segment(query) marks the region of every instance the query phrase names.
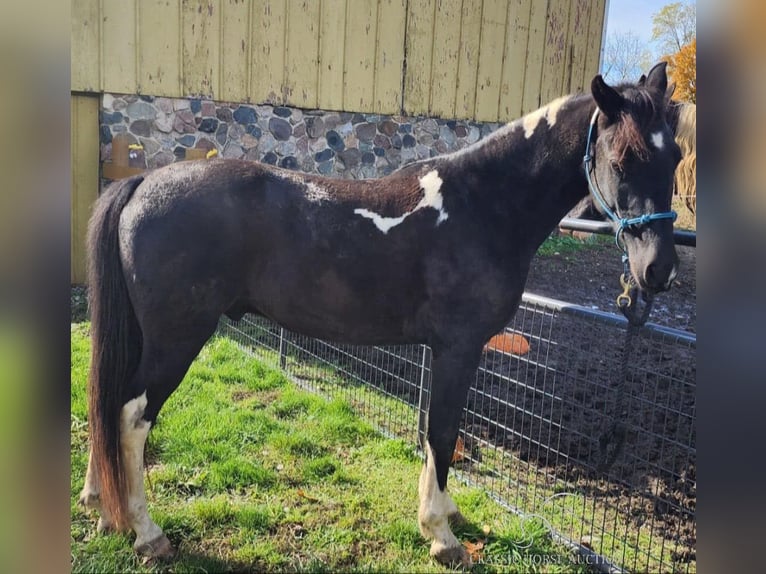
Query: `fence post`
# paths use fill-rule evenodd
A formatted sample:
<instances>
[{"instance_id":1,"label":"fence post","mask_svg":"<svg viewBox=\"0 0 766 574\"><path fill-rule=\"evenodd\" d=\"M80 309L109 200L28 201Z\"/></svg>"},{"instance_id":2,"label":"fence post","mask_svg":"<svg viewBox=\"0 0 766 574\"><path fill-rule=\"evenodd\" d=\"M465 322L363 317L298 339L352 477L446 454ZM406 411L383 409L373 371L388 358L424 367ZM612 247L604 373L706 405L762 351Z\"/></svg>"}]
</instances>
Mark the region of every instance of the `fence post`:
<instances>
[{"instance_id":1,"label":"fence post","mask_svg":"<svg viewBox=\"0 0 766 574\"><path fill-rule=\"evenodd\" d=\"M422 356L420 368L419 396L418 405L418 423L417 428L418 442L421 449L425 451L426 434L426 426L428 405L430 398L430 392L427 399L425 390L426 382L426 368L428 348L426 345L422 345Z\"/></svg>"},{"instance_id":2,"label":"fence post","mask_svg":"<svg viewBox=\"0 0 766 574\"><path fill-rule=\"evenodd\" d=\"M285 339L284 336L284 328L280 326L279 343L279 360L280 368L285 369L286 365Z\"/></svg>"}]
</instances>

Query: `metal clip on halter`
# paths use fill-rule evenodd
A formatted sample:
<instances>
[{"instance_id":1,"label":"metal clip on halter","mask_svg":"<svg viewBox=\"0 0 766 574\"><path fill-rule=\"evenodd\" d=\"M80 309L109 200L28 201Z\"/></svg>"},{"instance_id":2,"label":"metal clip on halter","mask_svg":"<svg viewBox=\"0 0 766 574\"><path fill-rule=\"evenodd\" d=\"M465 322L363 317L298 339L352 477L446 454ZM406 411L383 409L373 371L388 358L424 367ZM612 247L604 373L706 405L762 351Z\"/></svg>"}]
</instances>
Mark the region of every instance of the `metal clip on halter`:
<instances>
[{"instance_id":1,"label":"metal clip on halter","mask_svg":"<svg viewBox=\"0 0 766 574\"><path fill-rule=\"evenodd\" d=\"M620 277L620 283L624 291L617 297L616 302L617 305L621 310L630 307L632 304L632 297L630 296L631 284L630 277L623 273Z\"/></svg>"}]
</instances>

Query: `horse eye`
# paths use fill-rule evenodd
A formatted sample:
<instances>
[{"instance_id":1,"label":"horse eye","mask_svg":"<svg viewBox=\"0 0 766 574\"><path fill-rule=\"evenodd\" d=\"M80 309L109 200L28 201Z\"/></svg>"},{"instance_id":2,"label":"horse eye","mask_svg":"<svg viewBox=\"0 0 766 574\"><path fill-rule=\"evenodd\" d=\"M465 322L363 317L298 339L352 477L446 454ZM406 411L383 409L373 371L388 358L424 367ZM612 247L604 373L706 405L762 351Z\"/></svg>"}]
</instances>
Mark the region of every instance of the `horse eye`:
<instances>
[{"instance_id":1,"label":"horse eye","mask_svg":"<svg viewBox=\"0 0 766 574\"><path fill-rule=\"evenodd\" d=\"M622 174L623 168L622 164L619 162L615 160L609 160L610 168L615 172L619 174Z\"/></svg>"}]
</instances>

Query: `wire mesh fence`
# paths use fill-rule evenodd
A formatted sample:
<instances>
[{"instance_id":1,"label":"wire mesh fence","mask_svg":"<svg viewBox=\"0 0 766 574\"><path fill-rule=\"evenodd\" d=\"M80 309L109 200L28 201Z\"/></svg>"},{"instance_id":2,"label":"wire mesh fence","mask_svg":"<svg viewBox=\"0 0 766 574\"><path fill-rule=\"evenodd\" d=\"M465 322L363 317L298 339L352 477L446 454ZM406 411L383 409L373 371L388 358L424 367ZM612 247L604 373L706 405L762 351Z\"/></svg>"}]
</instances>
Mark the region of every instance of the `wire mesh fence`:
<instances>
[{"instance_id":1,"label":"wire mesh fence","mask_svg":"<svg viewBox=\"0 0 766 574\"><path fill-rule=\"evenodd\" d=\"M643 327L635 341L627 376L622 378L620 367L627 322L618 317L525 293L521 307L505 333L524 342L521 347L487 346L470 390L454 460L454 471L458 478L481 486L494 498L515 512L543 519L555 537L583 553L602 557L596 561L602 570L696 572L696 435L695 431L696 337L687 333L651 325ZM286 331L265 318L247 315L237 323L222 318L218 334L235 339L264 361L280 367L299 385L332 398L340 397L385 434L416 442L422 432L430 391L430 350L424 346L368 347L333 344Z\"/></svg>"}]
</instances>

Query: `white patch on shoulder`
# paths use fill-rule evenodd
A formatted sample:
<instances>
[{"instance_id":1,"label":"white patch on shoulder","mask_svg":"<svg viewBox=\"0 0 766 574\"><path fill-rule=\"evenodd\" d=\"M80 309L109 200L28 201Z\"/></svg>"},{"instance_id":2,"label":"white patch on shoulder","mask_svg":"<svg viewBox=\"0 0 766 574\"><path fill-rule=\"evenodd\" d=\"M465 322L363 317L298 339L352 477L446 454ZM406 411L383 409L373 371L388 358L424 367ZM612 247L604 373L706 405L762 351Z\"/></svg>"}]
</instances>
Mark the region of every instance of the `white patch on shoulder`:
<instances>
[{"instance_id":1,"label":"white patch on shoulder","mask_svg":"<svg viewBox=\"0 0 766 574\"><path fill-rule=\"evenodd\" d=\"M651 135L651 139L652 143L658 150L662 150L664 146L664 137L662 132L656 132Z\"/></svg>"},{"instance_id":2,"label":"white patch on shoulder","mask_svg":"<svg viewBox=\"0 0 766 574\"><path fill-rule=\"evenodd\" d=\"M375 226L385 234L393 227L401 223L411 212L409 212L397 218L385 217L363 208L358 208L353 211L354 213L366 218L371 219Z\"/></svg>"},{"instance_id":3,"label":"white patch on shoulder","mask_svg":"<svg viewBox=\"0 0 766 574\"><path fill-rule=\"evenodd\" d=\"M424 197L415 209L416 210L425 207L431 207L439 211L439 216L437 219L437 225L448 219L448 215L443 206L443 197L440 192L443 181L440 177L437 170L432 170L420 178L419 182L424 192Z\"/></svg>"},{"instance_id":4,"label":"white patch on shoulder","mask_svg":"<svg viewBox=\"0 0 766 574\"><path fill-rule=\"evenodd\" d=\"M556 122L557 114L572 96L563 96L553 101L547 105L521 118L520 123L524 130L525 138L529 139L533 134L540 121L545 118L549 128L554 126Z\"/></svg>"},{"instance_id":5,"label":"white patch on shoulder","mask_svg":"<svg viewBox=\"0 0 766 574\"><path fill-rule=\"evenodd\" d=\"M377 228L385 234L392 228L400 224L410 215L416 211L429 207L436 209L439 213L436 223L437 226L448 219L448 215L443 206L443 197L440 191L443 181L440 177L437 170L431 170L419 179L420 185L424 192L424 196L418 204L410 211L398 217L385 217L366 209L360 208L354 210L354 213L366 218L371 219Z\"/></svg>"}]
</instances>

